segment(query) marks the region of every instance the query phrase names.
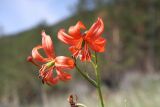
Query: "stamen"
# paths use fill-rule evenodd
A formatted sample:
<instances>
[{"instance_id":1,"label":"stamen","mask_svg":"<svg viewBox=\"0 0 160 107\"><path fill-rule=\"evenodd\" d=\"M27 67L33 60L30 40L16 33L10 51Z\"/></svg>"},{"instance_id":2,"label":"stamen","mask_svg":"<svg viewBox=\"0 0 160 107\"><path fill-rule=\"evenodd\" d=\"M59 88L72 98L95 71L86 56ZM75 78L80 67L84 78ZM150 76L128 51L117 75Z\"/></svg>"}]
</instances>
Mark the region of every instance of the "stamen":
<instances>
[{"instance_id":1,"label":"stamen","mask_svg":"<svg viewBox=\"0 0 160 107\"><path fill-rule=\"evenodd\" d=\"M37 63L35 62L31 56L28 56L27 59L27 61L32 63L33 64L38 67L42 67Z\"/></svg>"},{"instance_id":2,"label":"stamen","mask_svg":"<svg viewBox=\"0 0 160 107\"><path fill-rule=\"evenodd\" d=\"M45 82L43 78L41 81L42 81L42 84L46 83Z\"/></svg>"},{"instance_id":3,"label":"stamen","mask_svg":"<svg viewBox=\"0 0 160 107\"><path fill-rule=\"evenodd\" d=\"M38 78L41 79L42 78L39 74Z\"/></svg>"}]
</instances>

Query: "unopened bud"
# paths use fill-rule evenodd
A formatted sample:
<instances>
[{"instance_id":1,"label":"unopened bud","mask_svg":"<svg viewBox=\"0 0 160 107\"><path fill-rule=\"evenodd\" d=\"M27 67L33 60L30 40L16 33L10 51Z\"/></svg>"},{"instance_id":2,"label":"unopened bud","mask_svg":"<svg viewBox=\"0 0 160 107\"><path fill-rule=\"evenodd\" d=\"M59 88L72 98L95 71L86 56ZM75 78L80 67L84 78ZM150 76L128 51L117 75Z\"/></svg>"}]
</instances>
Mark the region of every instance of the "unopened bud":
<instances>
[{"instance_id":1,"label":"unopened bud","mask_svg":"<svg viewBox=\"0 0 160 107\"><path fill-rule=\"evenodd\" d=\"M28 62L30 62L35 65L39 67L42 67L34 61L32 57L33 56L28 56L27 59Z\"/></svg>"},{"instance_id":2,"label":"unopened bud","mask_svg":"<svg viewBox=\"0 0 160 107\"><path fill-rule=\"evenodd\" d=\"M34 59L30 56L28 56L27 59L28 62L32 62L33 60Z\"/></svg>"}]
</instances>

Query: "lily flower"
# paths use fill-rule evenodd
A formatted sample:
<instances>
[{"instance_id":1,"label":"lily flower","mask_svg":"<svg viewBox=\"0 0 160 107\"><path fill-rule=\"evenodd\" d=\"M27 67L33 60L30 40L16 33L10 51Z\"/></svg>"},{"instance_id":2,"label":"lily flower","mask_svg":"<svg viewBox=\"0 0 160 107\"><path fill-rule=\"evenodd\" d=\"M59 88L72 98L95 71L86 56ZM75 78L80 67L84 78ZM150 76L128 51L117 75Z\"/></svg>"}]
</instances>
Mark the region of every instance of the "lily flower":
<instances>
[{"instance_id":1,"label":"lily flower","mask_svg":"<svg viewBox=\"0 0 160 107\"><path fill-rule=\"evenodd\" d=\"M90 49L96 52L104 52L105 50L106 39L101 37L102 34L104 30L104 24L101 18L98 18L98 19L91 27L88 31L84 31L82 34L81 30L85 30L86 28L84 24L80 21L79 20L75 26L71 26L68 31L68 35L67 32L66 34L64 29L61 29L58 33L58 39L67 44L70 46L69 49L72 53L73 57L78 57L82 60L80 61L90 61L91 59L91 54Z\"/></svg>"},{"instance_id":2,"label":"lily flower","mask_svg":"<svg viewBox=\"0 0 160 107\"><path fill-rule=\"evenodd\" d=\"M27 60L37 66L40 67L39 73L39 77L43 78L42 79L42 82L48 84L48 85L52 85L57 84L57 83L59 80L64 81L70 80L71 79L71 75L63 71L63 70L68 69L73 69L74 67L74 62L71 58L63 56L55 56L54 47L50 36L48 35L43 31L42 32L42 45L39 45L33 48L32 52L32 56L29 56ZM45 53L47 57L43 57L39 52L40 49L42 49ZM56 71L54 74L54 70Z\"/></svg>"}]
</instances>

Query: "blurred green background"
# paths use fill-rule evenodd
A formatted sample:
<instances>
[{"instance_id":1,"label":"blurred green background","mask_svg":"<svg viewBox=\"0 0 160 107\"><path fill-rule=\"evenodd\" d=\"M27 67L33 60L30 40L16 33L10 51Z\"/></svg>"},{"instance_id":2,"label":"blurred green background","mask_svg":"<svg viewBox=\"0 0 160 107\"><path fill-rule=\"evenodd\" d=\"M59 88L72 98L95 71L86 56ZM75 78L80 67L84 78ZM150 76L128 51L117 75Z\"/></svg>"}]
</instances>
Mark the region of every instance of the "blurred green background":
<instances>
[{"instance_id":1,"label":"blurred green background","mask_svg":"<svg viewBox=\"0 0 160 107\"><path fill-rule=\"evenodd\" d=\"M26 61L27 56L31 54L32 48L38 44L41 44L41 32L44 28L46 32L51 36L55 45L56 55L65 55L70 56L67 45L61 43L57 38L57 31L62 28L68 29L70 25L75 25L77 21L82 20L88 29L96 21L97 17L102 17L105 24L105 30L103 35L107 40L106 50L105 53L99 54L99 63L102 73L102 87L104 99L107 107L160 107L160 73L159 75L160 67L160 0L77 0L76 3L69 6L70 10L72 14L60 21L54 24L48 24L43 21L30 29L21 31L17 33L4 35L1 32L0 41L0 107L69 107L67 99L70 93L75 94L79 97L78 101L83 103L90 107L97 107L98 101L96 95L96 90L77 73L75 69L69 72L74 76L72 80L65 83L61 83L51 87L46 85L42 85L42 84L38 77L38 69L34 66ZM82 64L82 68L87 69L88 72L92 72L91 68ZM61 13L61 10L56 11ZM63 0L65 4L65 0Z\"/></svg>"}]
</instances>

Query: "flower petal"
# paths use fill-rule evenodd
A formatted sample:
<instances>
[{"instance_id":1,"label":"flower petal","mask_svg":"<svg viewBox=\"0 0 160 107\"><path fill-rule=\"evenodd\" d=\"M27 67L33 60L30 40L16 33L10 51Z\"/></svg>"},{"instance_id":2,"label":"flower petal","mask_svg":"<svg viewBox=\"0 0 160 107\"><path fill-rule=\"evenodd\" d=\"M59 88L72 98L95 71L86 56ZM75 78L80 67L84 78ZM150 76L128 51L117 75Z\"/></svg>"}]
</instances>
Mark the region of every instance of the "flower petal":
<instances>
[{"instance_id":1,"label":"flower petal","mask_svg":"<svg viewBox=\"0 0 160 107\"><path fill-rule=\"evenodd\" d=\"M91 41L90 40L89 45L91 48L92 49L97 52L104 52L105 50L106 39L105 39L101 37L100 37L94 41Z\"/></svg>"},{"instance_id":2,"label":"flower petal","mask_svg":"<svg viewBox=\"0 0 160 107\"><path fill-rule=\"evenodd\" d=\"M91 27L88 31L85 37L87 39L92 39L92 41L95 37L95 39L99 37L99 35L100 37L104 30L104 24L102 19L100 18L98 18L98 19Z\"/></svg>"},{"instance_id":3,"label":"flower petal","mask_svg":"<svg viewBox=\"0 0 160 107\"><path fill-rule=\"evenodd\" d=\"M74 63L73 59L72 59L68 57L63 56L59 56L55 58L55 64L56 68L69 69L75 68L74 67Z\"/></svg>"},{"instance_id":4,"label":"flower petal","mask_svg":"<svg viewBox=\"0 0 160 107\"><path fill-rule=\"evenodd\" d=\"M49 35L45 35L47 34L43 31L42 32L42 46L46 54L49 58L55 58L54 47L50 36Z\"/></svg>"},{"instance_id":5,"label":"flower petal","mask_svg":"<svg viewBox=\"0 0 160 107\"><path fill-rule=\"evenodd\" d=\"M75 39L75 38L67 34L66 34L64 29L61 29L58 33L58 39L67 44L72 45L76 45L79 40L80 39Z\"/></svg>"},{"instance_id":6,"label":"flower petal","mask_svg":"<svg viewBox=\"0 0 160 107\"><path fill-rule=\"evenodd\" d=\"M80 21L79 20L75 26L71 26L69 29L69 31L68 31L71 36L77 39L78 39L82 36L81 33L81 29L86 29L86 28L82 22Z\"/></svg>"},{"instance_id":7,"label":"flower petal","mask_svg":"<svg viewBox=\"0 0 160 107\"><path fill-rule=\"evenodd\" d=\"M71 79L73 77L71 75L65 72L61 71L61 69L57 68L56 70L57 72L58 78L63 81L66 81Z\"/></svg>"},{"instance_id":8,"label":"flower petal","mask_svg":"<svg viewBox=\"0 0 160 107\"><path fill-rule=\"evenodd\" d=\"M47 72L46 73L46 74L44 78L42 78L44 82L45 83L49 85L54 85L58 83L58 77L53 77L53 69L51 69Z\"/></svg>"},{"instance_id":9,"label":"flower petal","mask_svg":"<svg viewBox=\"0 0 160 107\"><path fill-rule=\"evenodd\" d=\"M39 45L35 47L32 49L32 55L33 59L39 62L45 62L49 59L45 58L39 54L38 50L43 48L42 47L42 46Z\"/></svg>"}]
</instances>

